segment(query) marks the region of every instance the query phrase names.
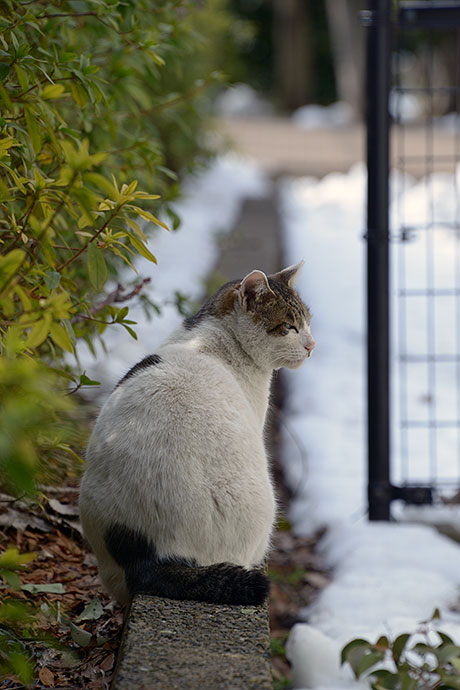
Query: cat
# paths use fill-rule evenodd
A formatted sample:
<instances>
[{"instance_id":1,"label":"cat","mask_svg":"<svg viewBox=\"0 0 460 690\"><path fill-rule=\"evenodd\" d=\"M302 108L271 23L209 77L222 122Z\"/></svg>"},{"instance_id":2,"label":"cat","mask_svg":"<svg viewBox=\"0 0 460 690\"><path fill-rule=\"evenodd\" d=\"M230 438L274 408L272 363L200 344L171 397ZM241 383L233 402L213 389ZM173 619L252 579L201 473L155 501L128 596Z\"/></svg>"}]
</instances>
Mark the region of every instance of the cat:
<instances>
[{"instance_id":1,"label":"cat","mask_svg":"<svg viewBox=\"0 0 460 690\"><path fill-rule=\"evenodd\" d=\"M276 508L263 436L273 369L299 367L312 352L315 344L310 329L310 312L292 287L303 262L269 276L256 269L243 279L226 283L152 354L137 364L122 378L102 408L89 441L79 503L83 531L97 557L100 577L111 595L125 605L136 592L177 599L188 599L212 603L258 605L267 598L269 581L260 568L268 552Z\"/></svg>"}]
</instances>

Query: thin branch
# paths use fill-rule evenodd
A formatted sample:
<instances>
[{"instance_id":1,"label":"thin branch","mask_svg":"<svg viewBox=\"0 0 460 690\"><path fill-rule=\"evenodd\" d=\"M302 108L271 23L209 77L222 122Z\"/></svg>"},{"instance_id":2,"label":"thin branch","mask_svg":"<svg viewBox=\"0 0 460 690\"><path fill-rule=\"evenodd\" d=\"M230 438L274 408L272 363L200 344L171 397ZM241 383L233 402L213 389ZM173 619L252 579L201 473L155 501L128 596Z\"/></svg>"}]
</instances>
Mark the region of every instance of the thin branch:
<instances>
[{"instance_id":1,"label":"thin branch","mask_svg":"<svg viewBox=\"0 0 460 690\"><path fill-rule=\"evenodd\" d=\"M76 13L65 13L43 14L34 18L37 19L60 18L72 17L77 18L90 16L96 19L105 26L119 35L127 44L131 46L138 47L137 44L128 39L125 33L121 31L103 19L94 11L90 12Z\"/></svg>"},{"instance_id":2,"label":"thin branch","mask_svg":"<svg viewBox=\"0 0 460 690\"><path fill-rule=\"evenodd\" d=\"M97 313L107 306L114 303L119 303L127 301L138 295L144 287L147 284L151 282L151 278L145 278L130 291L129 293L123 294L125 289L122 285L118 284L116 289L107 295L104 301L94 307L91 311L92 315Z\"/></svg>"},{"instance_id":3,"label":"thin branch","mask_svg":"<svg viewBox=\"0 0 460 690\"><path fill-rule=\"evenodd\" d=\"M75 182L76 174L74 173L69 185L67 195L63 197L51 216L43 227L37 238L35 238L36 244L40 243L41 239L45 236L48 229L67 201L71 190ZM2 288L2 294L3 294L12 281L16 279L16 283L19 282L20 277L18 274L20 269L24 263L26 258L25 254L14 274L7 279ZM32 263L25 275L27 275L32 269L33 263Z\"/></svg>"},{"instance_id":4,"label":"thin branch","mask_svg":"<svg viewBox=\"0 0 460 690\"><path fill-rule=\"evenodd\" d=\"M101 319L98 319L81 314L77 314L72 320L72 323L79 319L100 323L109 326L107 325L112 325L116 323L115 319L111 321L105 321Z\"/></svg>"},{"instance_id":5,"label":"thin branch","mask_svg":"<svg viewBox=\"0 0 460 690\"><path fill-rule=\"evenodd\" d=\"M28 89L17 96L11 98L11 100L15 101L19 101L26 95L35 89L40 87L43 84L51 83L49 79L44 78L33 85ZM58 84L62 81L71 80L75 80L75 77L59 77L54 79L53 83ZM50 75L50 79L53 79L54 72Z\"/></svg>"},{"instance_id":6,"label":"thin branch","mask_svg":"<svg viewBox=\"0 0 460 690\"><path fill-rule=\"evenodd\" d=\"M73 13L59 13L51 14L51 13L39 15L33 18L38 19L57 18L72 17L76 17L93 16L98 18L97 12L91 11L93 12Z\"/></svg>"},{"instance_id":7,"label":"thin branch","mask_svg":"<svg viewBox=\"0 0 460 690\"><path fill-rule=\"evenodd\" d=\"M139 115L146 115L163 110L176 105L180 103L187 102L195 96L206 89L208 85L212 83L213 79L208 77L199 85L194 87L187 92L170 100L140 111Z\"/></svg>"},{"instance_id":8,"label":"thin branch","mask_svg":"<svg viewBox=\"0 0 460 690\"><path fill-rule=\"evenodd\" d=\"M139 294L146 284L147 284L152 280L149 278L145 278L129 292L123 295L125 289L122 285L118 284L116 289L109 293L105 299L99 304L93 307L90 311L90 316L79 314L75 315L71 320L72 324L81 319L109 325L117 323L116 319L110 321L106 321L94 318L95 315L107 306L115 303L119 303L127 301Z\"/></svg>"}]
</instances>

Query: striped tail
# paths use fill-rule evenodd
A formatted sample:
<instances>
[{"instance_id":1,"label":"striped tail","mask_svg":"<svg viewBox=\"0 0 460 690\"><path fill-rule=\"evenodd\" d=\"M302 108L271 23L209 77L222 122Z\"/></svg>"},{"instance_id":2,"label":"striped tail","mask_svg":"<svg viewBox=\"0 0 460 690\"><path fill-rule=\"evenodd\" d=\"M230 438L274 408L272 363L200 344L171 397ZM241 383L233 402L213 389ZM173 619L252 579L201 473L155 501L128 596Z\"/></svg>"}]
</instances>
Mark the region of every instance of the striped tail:
<instances>
[{"instance_id":1,"label":"striped tail","mask_svg":"<svg viewBox=\"0 0 460 690\"><path fill-rule=\"evenodd\" d=\"M241 605L261 605L269 594L269 579L258 569L247 570L240 566L227 563L220 563L207 566L198 566L192 561L177 558L159 559L155 548L144 536L117 523L106 532L106 542L109 552L114 559L125 571L126 584L130 595L139 594L148 594L167 598L183 600L192 600L210 603Z\"/></svg>"}]
</instances>

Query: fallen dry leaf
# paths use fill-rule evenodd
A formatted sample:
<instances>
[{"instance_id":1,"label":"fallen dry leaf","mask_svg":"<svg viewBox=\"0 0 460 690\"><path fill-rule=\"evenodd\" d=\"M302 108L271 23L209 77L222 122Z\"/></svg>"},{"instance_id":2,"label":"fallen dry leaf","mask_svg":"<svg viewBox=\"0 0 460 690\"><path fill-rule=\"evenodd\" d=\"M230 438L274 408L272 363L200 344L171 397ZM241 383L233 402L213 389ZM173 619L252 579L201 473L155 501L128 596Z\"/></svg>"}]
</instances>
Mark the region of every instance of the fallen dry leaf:
<instances>
[{"instance_id":1,"label":"fallen dry leaf","mask_svg":"<svg viewBox=\"0 0 460 690\"><path fill-rule=\"evenodd\" d=\"M30 506L31 514L27 513L28 507L25 503L12 500L7 496L3 502L0 494L0 516L8 513L11 519L13 509L19 513L18 521L12 525L10 519L4 519L5 524L0 526L0 551L13 543L22 553L34 549L39 555L20 575L23 585L64 583L65 593L51 593L19 591L8 591L8 596L29 603L37 609L44 607L36 621L37 640L28 645L38 665L36 680L28 689L53 688L61 690L97 689L108 690L113 672L123 621L123 611L104 591L97 576L96 563L74 526L69 530L69 523L74 521L52 513L46 516L48 523L33 514L34 506ZM102 615L89 623L94 640L101 637L109 638L102 646L79 647L72 639L68 621L74 621L95 597L101 601ZM65 497L61 505L74 505L68 512L77 515L78 492L73 487L72 492L62 492ZM58 648L54 649L38 639L43 635L57 639ZM6 681L7 685L0 681L0 688L20 688L17 682L12 679ZM62 496L57 490L54 495Z\"/></svg>"},{"instance_id":2,"label":"fallen dry leaf","mask_svg":"<svg viewBox=\"0 0 460 690\"><path fill-rule=\"evenodd\" d=\"M46 686L47 687L52 687L56 684L55 683L54 675L51 670L46 667L42 667L39 672L39 678L42 684Z\"/></svg>"},{"instance_id":3,"label":"fallen dry leaf","mask_svg":"<svg viewBox=\"0 0 460 690\"><path fill-rule=\"evenodd\" d=\"M77 517L79 514L78 507L73 505L69 503L62 503L57 499L53 498L48 500L48 504L54 511L60 515L63 515Z\"/></svg>"},{"instance_id":4,"label":"fallen dry leaf","mask_svg":"<svg viewBox=\"0 0 460 690\"><path fill-rule=\"evenodd\" d=\"M115 656L112 652L110 655L106 657L100 665L100 667L103 671L107 673L109 671L113 668L115 660Z\"/></svg>"},{"instance_id":5,"label":"fallen dry leaf","mask_svg":"<svg viewBox=\"0 0 460 690\"><path fill-rule=\"evenodd\" d=\"M0 503L0 527L13 527L22 532L30 527L45 532L50 532L52 528L49 524L42 519L34 515L12 507L2 508Z\"/></svg>"}]
</instances>

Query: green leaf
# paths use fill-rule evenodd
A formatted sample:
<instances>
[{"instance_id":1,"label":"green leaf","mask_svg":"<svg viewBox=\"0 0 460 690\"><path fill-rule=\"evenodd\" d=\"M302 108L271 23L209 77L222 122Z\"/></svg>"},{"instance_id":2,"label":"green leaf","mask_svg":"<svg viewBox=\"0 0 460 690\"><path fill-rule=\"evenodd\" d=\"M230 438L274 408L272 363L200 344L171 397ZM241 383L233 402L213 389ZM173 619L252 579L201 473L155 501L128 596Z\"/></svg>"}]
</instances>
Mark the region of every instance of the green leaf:
<instances>
[{"instance_id":1,"label":"green leaf","mask_svg":"<svg viewBox=\"0 0 460 690\"><path fill-rule=\"evenodd\" d=\"M91 386L100 385L99 381L92 380L84 373L80 375L79 382L80 385L89 385Z\"/></svg>"},{"instance_id":2,"label":"green leaf","mask_svg":"<svg viewBox=\"0 0 460 690\"><path fill-rule=\"evenodd\" d=\"M416 690L418 681L416 677L410 676L408 672L404 672L400 674L401 676L401 690Z\"/></svg>"},{"instance_id":3,"label":"green leaf","mask_svg":"<svg viewBox=\"0 0 460 690\"><path fill-rule=\"evenodd\" d=\"M15 572L7 570L1 570L0 574L3 579L10 588L18 592L21 588L21 581L19 576Z\"/></svg>"},{"instance_id":4,"label":"green leaf","mask_svg":"<svg viewBox=\"0 0 460 690\"><path fill-rule=\"evenodd\" d=\"M74 641L81 647L88 647L92 640L92 634L89 632L83 629L71 622L70 625L71 636Z\"/></svg>"},{"instance_id":5,"label":"green leaf","mask_svg":"<svg viewBox=\"0 0 460 690\"><path fill-rule=\"evenodd\" d=\"M402 634L396 638L393 644L392 652L393 658L397 663L402 653L410 637L410 634Z\"/></svg>"},{"instance_id":6,"label":"green leaf","mask_svg":"<svg viewBox=\"0 0 460 690\"><path fill-rule=\"evenodd\" d=\"M96 197L93 192L86 188L82 187L73 190L73 196L77 199L87 225L93 224L95 217L93 213L96 207Z\"/></svg>"},{"instance_id":7,"label":"green leaf","mask_svg":"<svg viewBox=\"0 0 460 690\"><path fill-rule=\"evenodd\" d=\"M74 621L79 622L85 620L97 620L103 615L104 611L103 607L98 597L95 597L84 609Z\"/></svg>"},{"instance_id":8,"label":"green leaf","mask_svg":"<svg viewBox=\"0 0 460 690\"><path fill-rule=\"evenodd\" d=\"M36 553L30 553L20 554L18 549L15 547L9 547L1 554L0 559L0 568L4 568L13 569L19 567L28 563L32 561L36 558Z\"/></svg>"},{"instance_id":9,"label":"green leaf","mask_svg":"<svg viewBox=\"0 0 460 690\"><path fill-rule=\"evenodd\" d=\"M154 51L150 49L145 52L151 57L151 58L155 63L162 67L166 64L163 58Z\"/></svg>"},{"instance_id":10,"label":"green leaf","mask_svg":"<svg viewBox=\"0 0 460 690\"><path fill-rule=\"evenodd\" d=\"M35 584L30 583L21 585L21 589L28 592L33 594L38 593L54 593L61 594L66 592L64 585L61 583L51 583Z\"/></svg>"},{"instance_id":11,"label":"green leaf","mask_svg":"<svg viewBox=\"0 0 460 690\"><path fill-rule=\"evenodd\" d=\"M411 648L411 652L414 652L423 656L430 653L434 653L435 650L432 646L421 642L416 644Z\"/></svg>"},{"instance_id":12,"label":"green leaf","mask_svg":"<svg viewBox=\"0 0 460 690\"><path fill-rule=\"evenodd\" d=\"M78 83L72 81L71 86L72 95L75 101L80 108L84 108L86 104L88 99L86 90Z\"/></svg>"},{"instance_id":13,"label":"green leaf","mask_svg":"<svg viewBox=\"0 0 460 690\"><path fill-rule=\"evenodd\" d=\"M371 644L368 641L361 638L356 638L348 643L342 650L341 655L341 662L342 664L346 662L348 653L355 648L370 648Z\"/></svg>"},{"instance_id":14,"label":"green leaf","mask_svg":"<svg viewBox=\"0 0 460 690\"><path fill-rule=\"evenodd\" d=\"M47 313L44 317L38 320L31 329L26 339L26 343L27 347L34 349L36 348L44 342L48 336L52 322L51 315Z\"/></svg>"},{"instance_id":15,"label":"green leaf","mask_svg":"<svg viewBox=\"0 0 460 690\"><path fill-rule=\"evenodd\" d=\"M85 181L89 182L97 188L103 190L107 194L110 199L114 199L118 194L118 193L113 184L105 177L99 173L88 172L83 175Z\"/></svg>"},{"instance_id":16,"label":"green leaf","mask_svg":"<svg viewBox=\"0 0 460 690\"><path fill-rule=\"evenodd\" d=\"M356 670L357 677L359 677L366 671L381 662L382 662L386 655L382 652L373 651L373 652L366 653L362 656L357 665Z\"/></svg>"},{"instance_id":17,"label":"green leaf","mask_svg":"<svg viewBox=\"0 0 460 690\"><path fill-rule=\"evenodd\" d=\"M50 84L45 86L41 92L41 97L46 100L56 99L62 96L65 91L65 87L61 84Z\"/></svg>"},{"instance_id":18,"label":"green leaf","mask_svg":"<svg viewBox=\"0 0 460 690\"><path fill-rule=\"evenodd\" d=\"M116 321L119 322L123 321L124 318L128 315L129 311L129 307L125 306L126 307L121 308L117 314L116 317Z\"/></svg>"},{"instance_id":19,"label":"green leaf","mask_svg":"<svg viewBox=\"0 0 460 690\"><path fill-rule=\"evenodd\" d=\"M441 665L451 661L451 659L460 657L460 646L453 644L448 643L438 647L433 650Z\"/></svg>"},{"instance_id":20,"label":"green leaf","mask_svg":"<svg viewBox=\"0 0 460 690\"><path fill-rule=\"evenodd\" d=\"M385 636L381 636L377 641L375 645L375 647L379 650L384 650L389 648L389 641L387 637Z\"/></svg>"},{"instance_id":21,"label":"green leaf","mask_svg":"<svg viewBox=\"0 0 460 690\"><path fill-rule=\"evenodd\" d=\"M47 271L44 277L44 281L47 287L51 290L56 288L59 286L61 279L61 274L58 272L49 270L51 271Z\"/></svg>"},{"instance_id":22,"label":"green leaf","mask_svg":"<svg viewBox=\"0 0 460 690\"><path fill-rule=\"evenodd\" d=\"M14 110L12 102L9 97L8 93L4 87L0 83L0 98L6 106L9 111L13 111Z\"/></svg>"},{"instance_id":23,"label":"green leaf","mask_svg":"<svg viewBox=\"0 0 460 690\"><path fill-rule=\"evenodd\" d=\"M71 341L65 328L59 324L53 321L50 326L50 335L55 344L59 347L68 352L72 353L75 350Z\"/></svg>"},{"instance_id":24,"label":"green leaf","mask_svg":"<svg viewBox=\"0 0 460 690\"><path fill-rule=\"evenodd\" d=\"M87 257L88 273L91 284L97 292L101 290L107 279L107 266L101 250L97 248L94 242L88 244Z\"/></svg>"},{"instance_id":25,"label":"green leaf","mask_svg":"<svg viewBox=\"0 0 460 690\"><path fill-rule=\"evenodd\" d=\"M161 221L151 213L139 207L130 204L126 206L133 211L138 215L144 219L152 222L157 225L158 225L168 231L170 230L167 225Z\"/></svg>"},{"instance_id":26,"label":"green leaf","mask_svg":"<svg viewBox=\"0 0 460 690\"><path fill-rule=\"evenodd\" d=\"M177 213L176 213L170 208L168 208L168 214L171 219L172 219L173 223L173 230L177 230L181 224L181 220Z\"/></svg>"},{"instance_id":27,"label":"green leaf","mask_svg":"<svg viewBox=\"0 0 460 690\"><path fill-rule=\"evenodd\" d=\"M136 332L124 323L122 323L123 326L132 337L136 340L138 339Z\"/></svg>"},{"instance_id":28,"label":"green leaf","mask_svg":"<svg viewBox=\"0 0 460 690\"><path fill-rule=\"evenodd\" d=\"M138 251L139 253L150 261L156 264L157 262L156 258L148 249L142 241L130 234L128 236L131 243Z\"/></svg>"},{"instance_id":29,"label":"green leaf","mask_svg":"<svg viewBox=\"0 0 460 690\"><path fill-rule=\"evenodd\" d=\"M434 621L437 621L441 619L441 614L439 608L435 608L430 618L421 622L425 625Z\"/></svg>"},{"instance_id":30,"label":"green leaf","mask_svg":"<svg viewBox=\"0 0 460 690\"><path fill-rule=\"evenodd\" d=\"M379 669L381 670L372 671L369 677L372 682L372 686L373 690L400 690L400 675L397 673L393 673L388 670L384 669Z\"/></svg>"},{"instance_id":31,"label":"green leaf","mask_svg":"<svg viewBox=\"0 0 460 690\"><path fill-rule=\"evenodd\" d=\"M436 631L443 643L454 644L454 642L452 638L448 635L440 631Z\"/></svg>"},{"instance_id":32,"label":"green leaf","mask_svg":"<svg viewBox=\"0 0 460 690\"><path fill-rule=\"evenodd\" d=\"M25 258L25 252L20 249L14 249L4 256L0 258L0 293L5 286L15 274Z\"/></svg>"},{"instance_id":33,"label":"green leaf","mask_svg":"<svg viewBox=\"0 0 460 690\"><path fill-rule=\"evenodd\" d=\"M31 141L34 153L37 155L40 151L42 147L42 140L37 120L36 115L32 109L28 106L24 106L24 114L27 128Z\"/></svg>"},{"instance_id":34,"label":"green leaf","mask_svg":"<svg viewBox=\"0 0 460 690\"><path fill-rule=\"evenodd\" d=\"M368 642L362 639L358 639L350 642L342 651L342 664L343 660L347 661L350 665L357 679L358 679L362 671L361 669L364 664L365 667L365 659L372 654L373 646Z\"/></svg>"},{"instance_id":35,"label":"green leaf","mask_svg":"<svg viewBox=\"0 0 460 690\"><path fill-rule=\"evenodd\" d=\"M16 64L15 67L16 72L20 85L23 90L27 89L29 85L29 80L28 73L24 69L19 66L21 65Z\"/></svg>"},{"instance_id":36,"label":"green leaf","mask_svg":"<svg viewBox=\"0 0 460 690\"><path fill-rule=\"evenodd\" d=\"M75 346L76 344L76 336L72 325L70 320L68 319L62 319L62 324L66 331L71 343Z\"/></svg>"},{"instance_id":37,"label":"green leaf","mask_svg":"<svg viewBox=\"0 0 460 690\"><path fill-rule=\"evenodd\" d=\"M442 679L443 682L440 684L435 686L437 690L460 690L460 678L452 677L447 677L449 678L443 676Z\"/></svg>"},{"instance_id":38,"label":"green leaf","mask_svg":"<svg viewBox=\"0 0 460 690\"><path fill-rule=\"evenodd\" d=\"M19 651L14 651L8 655L8 660L15 673L19 679L25 686L29 686L33 679L34 675L34 671L32 663L26 654Z\"/></svg>"},{"instance_id":39,"label":"green leaf","mask_svg":"<svg viewBox=\"0 0 460 690\"><path fill-rule=\"evenodd\" d=\"M139 238L144 241L146 241L146 236L144 232L142 230L138 223L137 223L133 220L129 218L125 218L124 220L130 228L130 229L134 231Z\"/></svg>"},{"instance_id":40,"label":"green leaf","mask_svg":"<svg viewBox=\"0 0 460 690\"><path fill-rule=\"evenodd\" d=\"M10 64L2 62L0 62L0 81L4 81L8 75L10 71Z\"/></svg>"}]
</instances>

